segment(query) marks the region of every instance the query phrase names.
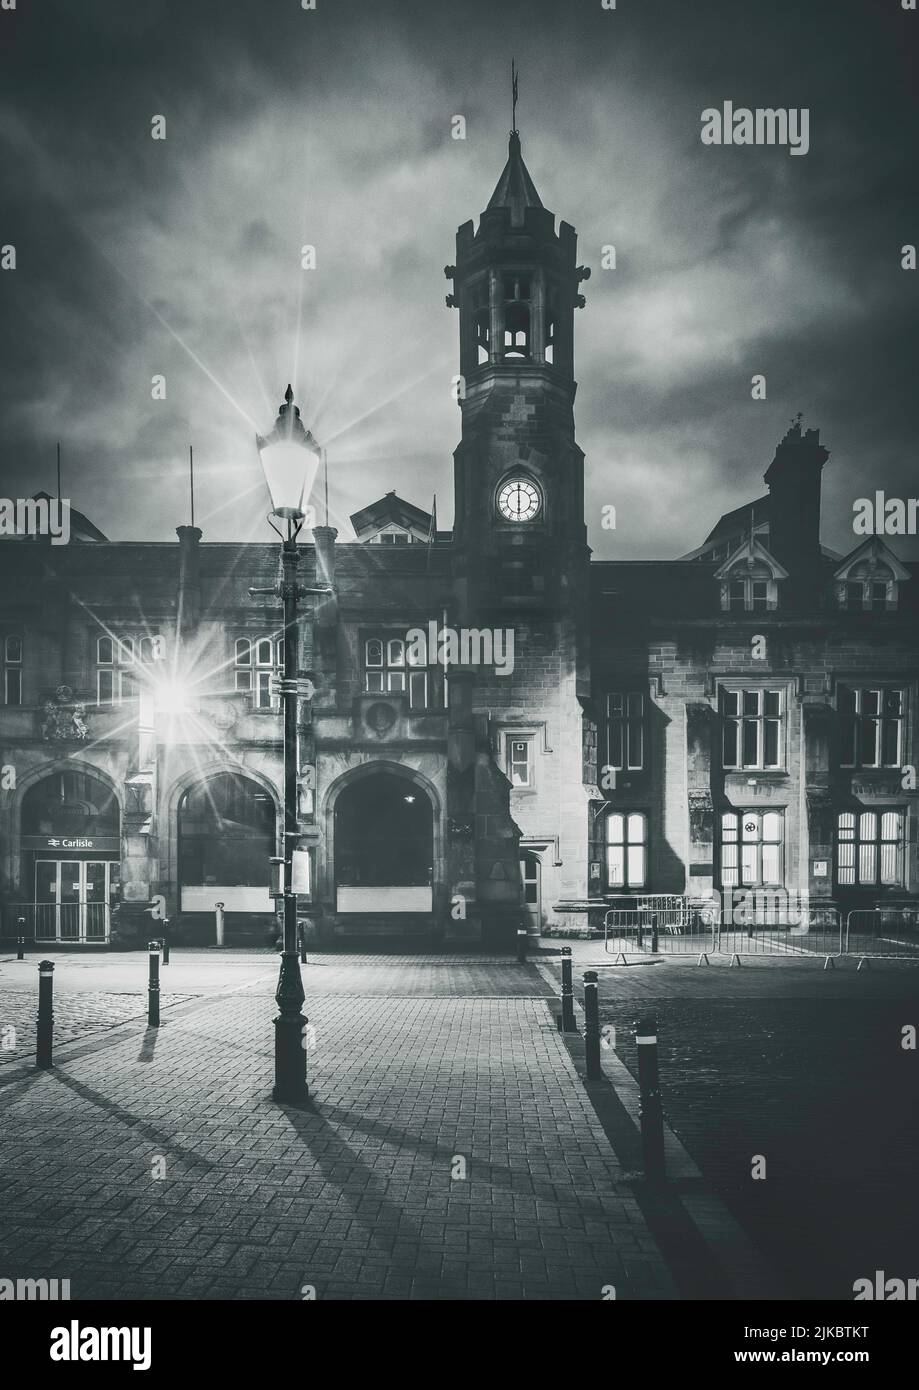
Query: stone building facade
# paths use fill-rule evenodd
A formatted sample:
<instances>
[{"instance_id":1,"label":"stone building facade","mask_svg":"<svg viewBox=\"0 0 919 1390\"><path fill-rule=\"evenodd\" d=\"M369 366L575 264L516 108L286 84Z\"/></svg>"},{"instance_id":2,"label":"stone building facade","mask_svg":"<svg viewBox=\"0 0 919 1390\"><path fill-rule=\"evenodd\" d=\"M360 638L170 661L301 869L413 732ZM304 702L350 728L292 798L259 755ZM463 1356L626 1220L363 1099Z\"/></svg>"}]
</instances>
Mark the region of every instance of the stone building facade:
<instances>
[{"instance_id":1,"label":"stone building facade","mask_svg":"<svg viewBox=\"0 0 919 1390\"><path fill-rule=\"evenodd\" d=\"M314 697L299 704L299 906L318 938L407 934L453 942L502 941L524 923L532 933L590 931L607 906L655 893L704 898L725 889L772 888L846 906L917 897L917 599L916 571L873 536L840 557L820 545L820 481L828 455L816 432L793 423L765 473L768 494L719 520L700 547L673 562L592 562L585 537L583 456L574 437L574 323L587 270L577 264L575 230L543 207L512 132L507 163L480 222L459 227L447 304L458 311L461 438L454 455L455 515L452 533L393 491L354 515L355 542L317 525L302 548L301 582L333 593L308 596L301 628L300 671L310 671ZM274 927L267 866L280 841L283 753L278 699L280 603L269 591L279 578L276 545L208 543L194 526L179 526L176 544L112 542L75 513L69 546L24 536L0 542L0 909L6 939L22 916L40 942L78 947L143 942L164 914L181 940L213 942L220 902L229 941L269 939Z\"/></svg>"}]
</instances>

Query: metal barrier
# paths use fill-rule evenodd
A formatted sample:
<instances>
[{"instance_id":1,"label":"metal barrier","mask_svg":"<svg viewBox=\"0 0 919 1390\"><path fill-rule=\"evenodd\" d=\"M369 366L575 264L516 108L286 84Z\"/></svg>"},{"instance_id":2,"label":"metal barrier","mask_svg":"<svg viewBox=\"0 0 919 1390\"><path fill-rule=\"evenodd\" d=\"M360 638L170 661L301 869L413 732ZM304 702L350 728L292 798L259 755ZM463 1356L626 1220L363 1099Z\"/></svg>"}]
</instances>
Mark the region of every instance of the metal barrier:
<instances>
[{"instance_id":1,"label":"metal barrier","mask_svg":"<svg viewBox=\"0 0 919 1390\"><path fill-rule=\"evenodd\" d=\"M843 955L843 926L838 908L826 905L813 906L799 895L745 889L738 901L725 907L715 899L681 898L675 895L651 895L639 899L635 909L609 909L604 918L604 950L616 952L616 963L628 964L627 955L698 955L700 965L712 954L730 955L732 965L745 955L823 957L826 965Z\"/></svg>"},{"instance_id":2,"label":"metal barrier","mask_svg":"<svg viewBox=\"0 0 919 1390\"><path fill-rule=\"evenodd\" d=\"M25 920L24 934L27 940L37 944L102 943L109 941L110 929L110 908L107 903L84 901L10 904L3 908L2 936L15 938L20 930L18 923L20 918Z\"/></svg>"},{"instance_id":3,"label":"metal barrier","mask_svg":"<svg viewBox=\"0 0 919 1390\"><path fill-rule=\"evenodd\" d=\"M859 959L859 967L873 959L901 959L919 961L919 900L886 903L871 909L855 909L848 912L845 925L845 953Z\"/></svg>"}]
</instances>

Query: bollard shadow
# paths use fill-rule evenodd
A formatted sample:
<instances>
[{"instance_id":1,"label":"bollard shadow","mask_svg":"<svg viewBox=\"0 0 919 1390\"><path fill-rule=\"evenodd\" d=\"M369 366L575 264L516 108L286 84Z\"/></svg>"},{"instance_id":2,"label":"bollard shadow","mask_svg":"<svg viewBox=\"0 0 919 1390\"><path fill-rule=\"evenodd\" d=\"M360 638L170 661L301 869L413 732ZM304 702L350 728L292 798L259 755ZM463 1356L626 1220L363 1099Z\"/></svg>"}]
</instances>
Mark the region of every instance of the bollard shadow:
<instances>
[{"instance_id":1,"label":"bollard shadow","mask_svg":"<svg viewBox=\"0 0 919 1390\"><path fill-rule=\"evenodd\" d=\"M159 1032L159 1027L148 1024L144 1036L141 1048L135 1060L144 1063L150 1063L154 1061L154 1056L156 1043Z\"/></svg>"}]
</instances>

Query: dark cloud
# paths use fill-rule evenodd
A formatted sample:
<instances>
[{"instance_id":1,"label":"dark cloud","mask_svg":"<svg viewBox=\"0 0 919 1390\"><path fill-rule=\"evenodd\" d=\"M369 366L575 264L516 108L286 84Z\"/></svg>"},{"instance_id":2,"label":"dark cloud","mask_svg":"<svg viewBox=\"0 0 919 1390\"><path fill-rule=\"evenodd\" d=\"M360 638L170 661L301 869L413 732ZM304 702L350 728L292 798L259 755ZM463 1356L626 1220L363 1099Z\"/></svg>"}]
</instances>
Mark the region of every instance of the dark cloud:
<instances>
[{"instance_id":1,"label":"dark cloud","mask_svg":"<svg viewBox=\"0 0 919 1390\"><path fill-rule=\"evenodd\" d=\"M736 0L622 0L614 12L591 3L405 0L398 5L322 1L309 13L292 0L223 0L220 4L23 1L0 17L0 242L17 244L19 269L1 276L0 492L14 496L54 481L54 441L64 441L66 492L111 536L168 538L184 515L187 443L194 442L199 472L199 516L210 540L258 534L261 493L253 433L269 427L288 379L329 450L335 520L393 486L422 505L437 491L441 523L449 522L458 411L450 395L458 325L442 303L456 225L481 212L502 167L509 116L508 59L519 63L524 154L545 203L579 229L581 259L595 268L577 324L578 437L588 457L588 518L596 555L682 554L702 539L718 513L758 494L776 442L799 409L828 442L826 543L848 547L852 499L877 486L902 496L915 491L915 276L899 270L899 246L919 238L915 191L918 18L889 0L747 3ZM778 148L709 149L699 144L700 112L727 99L749 106L808 106L812 149L799 159ZM600 506L617 505L617 531L599 529ZM767 401L750 400L750 376L767 375ZM600 270L601 247L616 244L617 271ZM166 115L167 141L150 140L150 119ZM300 270L302 245L316 246L317 270ZM466 116L467 141L449 138L453 115ZM167 377L166 401L151 399L153 375Z\"/></svg>"}]
</instances>

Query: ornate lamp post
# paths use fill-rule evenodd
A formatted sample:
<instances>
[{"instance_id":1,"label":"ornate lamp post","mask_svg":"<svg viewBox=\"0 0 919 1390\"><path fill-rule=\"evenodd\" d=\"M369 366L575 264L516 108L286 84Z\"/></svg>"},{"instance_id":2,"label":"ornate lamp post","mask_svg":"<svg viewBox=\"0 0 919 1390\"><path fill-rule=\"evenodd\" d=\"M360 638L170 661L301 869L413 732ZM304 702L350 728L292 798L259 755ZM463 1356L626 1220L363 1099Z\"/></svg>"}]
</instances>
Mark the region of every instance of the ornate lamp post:
<instances>
[{"instance_id":1,"label":"ornate lamp post","mask_svg":"<svg viewBox=\"0 0 919 1390\"><path fill-rule=\"evenodd\" d=\"M297 932L296 898L292 880L293 854L298 833L298 698L310 698L312 687L308 674L299 672L298 598L309 592L330 593L328 586L309 590L296 581L300 554L296 541L305 521L304 505L310 494L320 458L319 447L301 422L299 409L293 405L293 391L289 385L272 433L265 438L257 436L257 445L272 503L272 512L267 519L282 540L280 584L272 589L250 589L250 593L276 593L283 601L283 673L280 685L284 719L284 827L282 876L283 910L283 945L276 999L280 1013L275 1022L275 1077L273 1099L290 1103L305 1099L308 1094L303 1031L307 1021L300 1012L305 998L300 971Z\"/></svg>"}]
</instances>

